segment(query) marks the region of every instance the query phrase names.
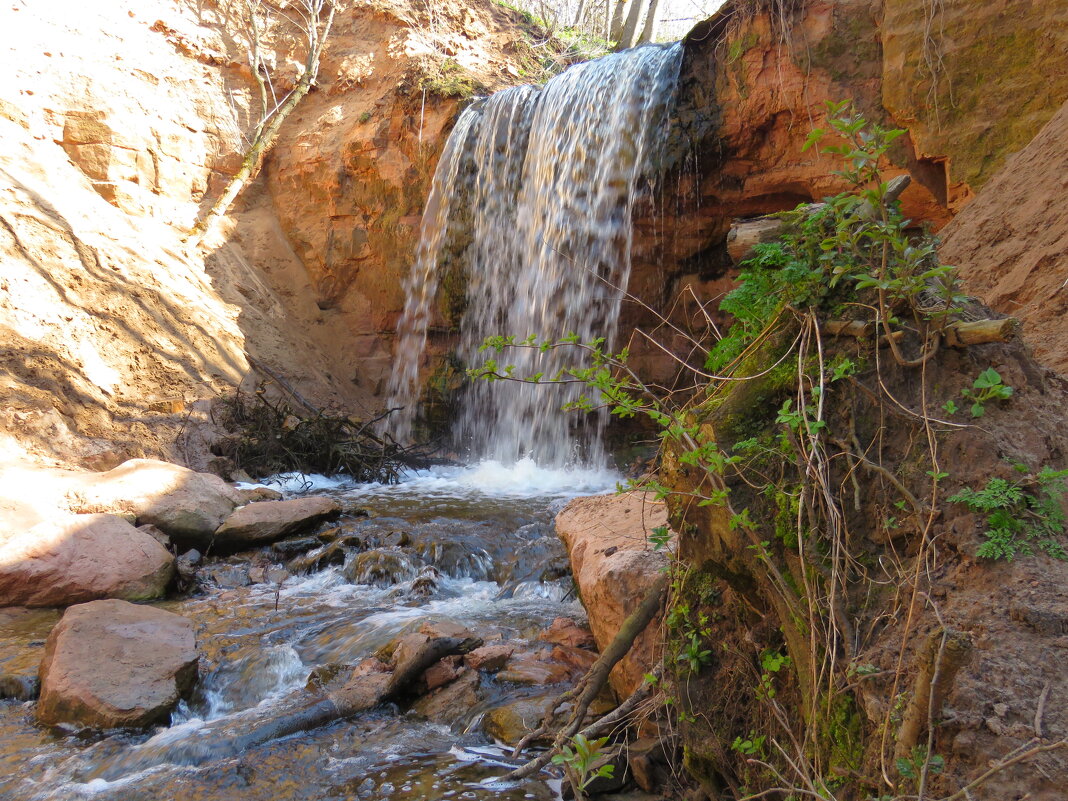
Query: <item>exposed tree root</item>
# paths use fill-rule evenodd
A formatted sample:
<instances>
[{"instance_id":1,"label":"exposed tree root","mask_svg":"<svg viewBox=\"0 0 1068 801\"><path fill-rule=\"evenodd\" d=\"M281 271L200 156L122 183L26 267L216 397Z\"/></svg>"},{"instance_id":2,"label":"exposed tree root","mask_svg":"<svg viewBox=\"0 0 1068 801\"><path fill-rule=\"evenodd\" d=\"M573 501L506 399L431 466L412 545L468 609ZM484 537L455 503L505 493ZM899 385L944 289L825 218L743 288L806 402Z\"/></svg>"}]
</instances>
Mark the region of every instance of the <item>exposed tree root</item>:
<instances>
[{"instance_id":1,"label":"exposed tree root","mask_svg":"<svg viewBox=\"0 0 1068 801\"><path fill-rule=\"evenodd\" d=\"M640 604L624 622L616 636L591 667L578 685L560 696L549 714L536 731L524 738L517 747L515 753L535 738L548 733L553 715L560 704L577 696L575 707L568 721L558 732L551 748L507 775L507 780L519 780L534 774L549 764L552 758L580 729L590 705L606 684L612 669L629 651L637 638L648 626L658 613L667 595L670 577L665 573L655 581ZM613 724L627 715L649 694L639 696L645 687L640 687L619 709L594 724L589 728ZM603 722L625 707L624 711L607 724Z\"/></svg>"}]
</instances>

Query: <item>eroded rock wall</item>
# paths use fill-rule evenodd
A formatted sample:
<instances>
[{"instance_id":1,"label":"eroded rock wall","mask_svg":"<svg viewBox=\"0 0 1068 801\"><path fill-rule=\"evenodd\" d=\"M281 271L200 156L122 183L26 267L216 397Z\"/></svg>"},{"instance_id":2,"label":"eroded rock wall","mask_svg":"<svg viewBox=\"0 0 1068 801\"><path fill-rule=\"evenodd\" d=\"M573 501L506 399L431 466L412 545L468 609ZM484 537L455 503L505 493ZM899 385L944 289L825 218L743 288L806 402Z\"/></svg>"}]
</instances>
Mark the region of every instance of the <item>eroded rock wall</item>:
<instances>
[{"instance_id":1,"label":"eroded rock wall","mask_svg":"<svg viewBox=\"0 0 1068 801\"><path fill-rule=\"evenodd\" d=\"M375 409L375 394L389 365L389 336L403 302L402 288L431 171L461 99L421 89L421 79L446 63L471 84L495 88L519 72L504 53L513 13L488 2L436 4L431 17L403 2L341 2L317 86L286 124L262 172L202 249L187 248L182 238L239 168L257 115L255 86L248 64L248 32L238 2L123 2L73 5L62 14L20 1L0 10L0 23L10 32L0 56L9 76L0 90L0 282L0 377L6 402L0 416L5 453L23 453L105 469L130 456L157 455L202 466L210 462L211 404L243 380L250 387L267 374L279 376L313 402L363 417ZM274 69L274 90L283 93L304 53L277 18L263 30L262 47Z\"/></svg>"},{"instance_id":2,"label":"eroded rock wall","mask_svg":"<svg viewBox=\"0 0 1068 801\"><path fill-rule=\"evenodd\" d=\"M1068 97L1068 81L1052 65L1068 61L1068 3L999 2L976 4L963 0L934 4L911 0L807 0L795 3L735 2L698 26L686 37L675 132L668 161L674 164L655 203L648 204L638 221L632 292L655 310L671 309L674 323L704 325L688 300L690 292L705 301L728 289L731 266L722 247L732 219L784 210L848 188L831 173L839 167L834 159L802 146L813 127L825 126L826 102L852 99L869 120L910 131L888 153L885 178L908 172L914 181L901 199L907 217L938 229L950 221L1020 148L1025 147ZM651 377L668 381L675 367L656 349L637 339L632 350L638 365ZM658 322L652 310L630 303L625 310L628 324L650 327ZM962 262L964 276L973 268Z\"/></svg>"}]
</instances>

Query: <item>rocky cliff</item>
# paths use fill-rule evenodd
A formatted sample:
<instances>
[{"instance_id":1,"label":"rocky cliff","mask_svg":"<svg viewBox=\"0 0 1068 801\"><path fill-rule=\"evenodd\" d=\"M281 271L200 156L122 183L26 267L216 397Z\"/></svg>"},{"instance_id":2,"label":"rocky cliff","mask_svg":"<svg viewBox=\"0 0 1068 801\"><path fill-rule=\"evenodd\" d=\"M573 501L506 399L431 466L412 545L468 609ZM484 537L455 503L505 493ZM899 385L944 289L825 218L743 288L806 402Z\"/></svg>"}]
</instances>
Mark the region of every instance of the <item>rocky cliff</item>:
<instances>
[{"instance_id":1,"label":"rocky cliff","mask_svg":"<svg viewBox=\"0 0 1068 801\"><path fill-rule=\"evenodd\" d=\"M182 239L240 165L255 118L254 84L248 64L249 33L236 2L74 4L59 15L20 0L0 10L0 22L9 33L1 56L9 78L0 89L0 283L0 378L6 403L0 417L5 453L24 452L99 468L131 456L160 455L203 465L209 458L210 402L239 384L277 375L315 403L366 416L389 362L389 336L403 300L401 287L430 173L463 94L517 80L517 57L505 54L517 15L491 3L437 3L431 17L403 2L341 2L317 86L287 123L262 172L204 248L189 248ZM301 55L297 41L278 25L265 27L263 46L282 93Z\"/></svg>"},{"instance_id":2,"label":"rocky cliff","mask_svg":"<svg viewBox=\"0 0 1068 801\"><path fill-rule=\"evenodd\" d=\"M905 213L915 221L941 228L996 175L1012 154L1026 146L1068 97L1068 79L1048 66L1068 59L1068 4L1017 2L971 3L964 0L933 4L912 0L808 0L804 2L738 1L697 26L686 38L671 156L675 164L664 184L664 195L639 218L632 291L654 309L675 308L672 301L691 291L704 300L721 294L731 271L723 243L732 219L779 211L841 191L846 186L830 173L837 168L830 158L802 148L810 131L824 123L827 101L852 99L869 120L909 130L888 154L885 178L909 172L914 181L902 198ZM666 380L674 368L640 340L634 347L637 363L654 378ZM629 323L652 327L657 321L650 311L632 304L627 311ZM687 306L680 303L673 321L685 325ZM961 262L962 274L969 276L973 265Z\"/></svg>"}]
</instances>

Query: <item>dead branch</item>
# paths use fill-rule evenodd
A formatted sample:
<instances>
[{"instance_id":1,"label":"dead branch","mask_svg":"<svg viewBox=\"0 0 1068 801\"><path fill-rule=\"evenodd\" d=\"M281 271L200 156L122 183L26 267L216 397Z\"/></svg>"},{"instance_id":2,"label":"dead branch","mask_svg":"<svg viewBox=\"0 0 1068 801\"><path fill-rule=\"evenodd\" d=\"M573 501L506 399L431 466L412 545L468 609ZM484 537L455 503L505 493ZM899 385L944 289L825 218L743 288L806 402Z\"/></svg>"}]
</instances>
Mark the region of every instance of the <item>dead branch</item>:
<instances>
[{"instance_id":1,"label":"dead branch","mask_svg":"<svg viewBox=\"0 0 1068 801\"><path fill-rule=\"evenodd\" d=\"M664 573L653 584L640 604L624 622L616 636L595 662L577 686L563 695L578 698L568 723L559 731L552 745L547 751L508 774L506 779L512 781L519 780L534 774L549 764L552 758L579 730L591 703L605 685L612 669L630 650L638 636L645 630L658 613L667 595L670 577ZM554 709L561 703L558 699ZM539 730L547 726L543 723Z\"/></svg>"},{"instance_id":2,"label":"dead branch","mask_svg":"<svg viewBox=\"0 0 1068 801\"><path fill-rule=\"evenodd\" d=\"M930 636L921 654L912 697L904 713L894 752L895 759L908 759L927 720L939 717L945 699L951 690L957 673L970 657L972 652L972 639L967 633L939 627Z\"/></svg>"},{"instance_id":3,"label":"dead branch","mask_svg":"<svg viewBox=\"0 0 1068 801\"><path fill-rule=\"evenodd\" d=\"M201 219L195 224L186 242L192 246L198 246L216 221L224 215L247 184L257 175L267 153L276 141L284 121L316 83L322 54L334 21L335 7L326 0L298 0L299 22L289 17L285 17L304 40L307 49L305 61L301 67L293 87L273 109L267 110L267 85L274 86L260 52L260 20L257 13L259 2L248 2L246 23L249 27L251 67L259 92L263 115L253 130L252 140L239 168L220 196Z\"/></svg>"}]
</instances>

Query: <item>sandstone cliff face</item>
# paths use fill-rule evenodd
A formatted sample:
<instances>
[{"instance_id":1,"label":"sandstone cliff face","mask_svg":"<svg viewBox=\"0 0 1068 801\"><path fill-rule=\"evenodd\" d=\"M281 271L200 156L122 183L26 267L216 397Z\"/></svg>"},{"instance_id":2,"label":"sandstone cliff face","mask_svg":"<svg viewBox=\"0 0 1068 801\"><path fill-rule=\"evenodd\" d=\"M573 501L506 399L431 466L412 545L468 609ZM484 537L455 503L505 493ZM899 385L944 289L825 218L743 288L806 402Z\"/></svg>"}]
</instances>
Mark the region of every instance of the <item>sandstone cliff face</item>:
<instances>
[{"instance_id":1,"label":"sandstone cliff face","mask_svg":"<svg viewBox=\"0 0 1068 801\"><path fill-rule=\"evenodd\" d=\"M1021 317L1026 323L1022 334L1039 359L1063 374L1068 373L1068 329L1063 322L1068 303L1065 266L1068 262L1068 131L1068 105L1064 105L1028 146L1019 153L987 184L977 198L943 231L944 243L940 252L944 262L960 266L970 292L979 296L1001 313Z\"/></svg>"},{"instance_id":2,"label":"sandstone cliff face","mask_svg":"<svg viewBox=\"0 0 1068 801\"><path fill-rule=\"evenodd\" d=\"M20 1L0 10L0 23L10 34L0 55L9 77L0 90L0 343L0 380L6 402L0 416L4 453L23 452L104 469L130 456L158 455L204 466L211 432L209 403L247 377L250 385L266 370L283 377L316 403L367 415L389 356L379 334L389 330L402 302L400 288L429 174L459 102L418 88L420 77L448 57L491 89L517 72L502 53L504 10L487 3L469 11L449 2L429 21L402 3L342 2L319 86L286 125L260 179L253 183L204 250L190 250L181 238L240 165L253 119L253 83L247 63L247 36L234 3L121 0L111 4L72 4L60 15ZM283 84L299 54L293 39L269 26L263 44Z\"/></svg>"},{"instance_id":3,"label":"sandstone cliff face","mask_svg":"<svg viewBox=\"0 0 1068 801\"><path fill-rule=\"evenodd\" d=\"M785 17L766 10L780 6L762 2L732 4L688 34L670 159L676 164L665 182L665 196L644 210L638 222L631 291L654 309L674 309L674 323L689 324L685 301L675 308L674 298L713 299L729 287L730 266L722 245L732 219L784 210L848 188L830 173L839 167L832 158L801 149L809 132L826 120L825 102L852 99L869 120L910 130L891 151L883 174L888 179L908 171L914 181L901 199L907 217L941 228L973 197L1015 151L1025 146L1068 97L1068 79L1049 66L1068 60L1067 4L999 1L977 5L963 0L934 4L911 0L809 0L786 5ZM675 368L654 348L639 340L631 347L635 362L649 378L668 381ZM625 324L652 327L657 319L646 308L627 306Z\"/></svg>"}]
</instances>

